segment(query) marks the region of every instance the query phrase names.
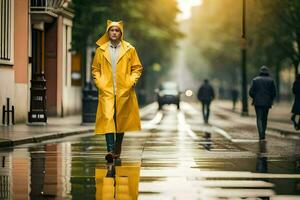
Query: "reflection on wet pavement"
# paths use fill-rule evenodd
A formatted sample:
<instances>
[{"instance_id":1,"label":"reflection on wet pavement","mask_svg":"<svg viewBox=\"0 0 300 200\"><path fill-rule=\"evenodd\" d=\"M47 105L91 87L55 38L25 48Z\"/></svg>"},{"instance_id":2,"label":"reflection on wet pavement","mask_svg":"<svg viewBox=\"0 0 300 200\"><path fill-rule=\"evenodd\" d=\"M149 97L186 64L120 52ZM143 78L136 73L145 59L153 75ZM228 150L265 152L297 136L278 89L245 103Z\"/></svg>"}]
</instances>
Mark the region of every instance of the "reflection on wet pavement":
<instances>
[{"instance_id":1,"label":"reflection on wet pavement","mask_svg":"<svg viewBox=\"0 0 300 200\"><path fill-rule=\"evenodd\" d=\"M199 143L205 148L203 149L205 149L209 151L211 150L212 142L211 138L211 134L209 132L205 132L204 136L203 137L203 141Z\"/></svg>"},{"instance_id":2,"label":"reflection on wet pavement","mask_svg":"<svg viewBox=\"0 0 300 200\"><path fill-rule=\"evenodd\" d=\"M140 163L128 163L121 166L116 166L116 174L115 178L106 177L107 170L104 168L96 168L95 174L96 186L96 200L107 200L114 199L114 196L118 200L138 200L138 187L140 175L140 171L141 165Z\"/></svg>"},{"instance_id":3,"label":"reflection on wet pavement","mask_svg":"<svg viewBox=\"0 0 300 200\"><path fill-rule=\"evenodd\" d=\"M267 156L266 152L267 154L266 143L264 142L260 142L259 145L259 152L257 156L256 169L256 171L262 173L266 173L268 172L267 161Z\"/></svg>"},{"instance_id":4,"label":"reflection on wet pavement","mask_svg":"<svg viewBox=\"0 0 300 200\"><path fill-rule=\"evenodd\" d=\"M278 151L275 142L258 143L253 141L240 143L231 141L208 126L202 123L200 112L196 112L183 104L181 112L171 106L158 113L153 110L149 115L154 117L143 122L144 130L138 133L126 134L123 145L122 166L116 168L116 179L105 178L106 172L106 164L104 158L106 150L104 137L91 134L80 137L71 137L45 144L35 144L19 146L12 149L1 149L0 154L1 165L0 174L0 199L75 199L79 200L100 199L109 199L170 200L177 199L192 200L200 199L204 200L217 199L280 199L288 200L294 198L280 195L296 195L300 195L300 161L298 152L279 154L283 151L290 152L285 149ZM275 141L279 144L282 141Z\"/></svg>"}]
</instances>

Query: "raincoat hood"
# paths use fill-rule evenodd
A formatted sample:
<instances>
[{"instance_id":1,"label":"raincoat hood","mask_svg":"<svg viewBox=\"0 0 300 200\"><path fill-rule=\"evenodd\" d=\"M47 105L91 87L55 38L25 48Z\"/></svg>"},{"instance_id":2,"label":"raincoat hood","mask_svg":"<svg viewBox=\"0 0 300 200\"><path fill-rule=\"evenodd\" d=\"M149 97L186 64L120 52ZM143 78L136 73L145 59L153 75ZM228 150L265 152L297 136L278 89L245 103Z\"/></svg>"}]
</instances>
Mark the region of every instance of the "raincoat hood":
<instances>
[{"instance_id":1,"label":"raincoat hood","mask_svg":"<svg viewBox=\"0 0 300 200\"><path fill-rule=\"evenodd\" d=\"M114 22L110 20L107 20L107 26L105 34L95 43L99 46L100 46L104 44L109 41L109 38L108 31L111 27L115 26L119 28L122 34L121 37L121 43L123 40L124 32L123 25L123 21Z\"/></svg>"}]
</instances>

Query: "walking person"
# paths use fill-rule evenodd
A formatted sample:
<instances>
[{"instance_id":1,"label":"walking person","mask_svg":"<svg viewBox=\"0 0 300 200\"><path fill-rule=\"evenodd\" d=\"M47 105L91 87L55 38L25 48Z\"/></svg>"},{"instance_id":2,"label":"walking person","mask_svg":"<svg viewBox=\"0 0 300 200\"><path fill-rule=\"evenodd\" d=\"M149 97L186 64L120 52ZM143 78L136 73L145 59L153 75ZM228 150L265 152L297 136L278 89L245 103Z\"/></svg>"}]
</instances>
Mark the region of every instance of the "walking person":
<instances>
[{"instance_id":1,"label":"walking person","mask_svg":"<svg viewBox=\"0 0 300 200\"><path fill-rule=\"evenodd\" d=\"M124 132L131 131L137 131L141 129L138 103L134 87L136 84L142 73L142 67L139 58L135 49L131 44L123 40L124 34L123 25L123 21L113 22L108 19L106 33L95 43L99 46L96 50L92 66L92 73L94 81L99 93L98 98L98 104L95 128L95 134L105 134L107 150L106 158L108 169L108 176L114 176L114 165L121 165L121 159L120 159L124 134Z\"/></svg>"},{"instance_id":2,"label":"walking person","mask_svg":"<svg viewBox=\"0 0 300 200\"><path fill-rule=\"evenodd\" d=\"M252 80L251 89L250 87L249 94L253 101L252 105L253 104L255 108L257 125L259 136L259 140L261 141L265 141L265 133L267 126L267 121L269 109L272 107L273 101L276 96L276 91L275 84L274 80L270 77L269 73L269 69L265 66L260 67L260 74Z\"/></svg>"},{"instance_id":3,"label":"walking person","mask_svg":"<svg viewBox=\"0 0 300 200\"><path fill-rule=\"evenodd\" d=\"M292 90L295 97L292 109L292 115L291 119L294 125L294 127L297 131L298 130L300 129L300 74L298 74L294 83L293 82L293 86ZM297 117L298 119L298 120L296 119Z\"/></svg>"},{"instance_id":4,"label":"walking person","mask_svg":"<svg viewBox=\"0 0 300 200\"><path fill-rule=\"evenodd\" d=\"M239 94L237 89L234 87L231 89L232 104L232 109L234 112L236 108L236 104L238 99Z\"/></svg>"},{"instance_id":5,"label":"walking person","mask_svg":"<svg viewBox=\"0 0 300 200\"><path fill-rule=\"evenodd\" d=\"M209 79L205 79L203 83L200 87L197 94L198 100L201 101L202 105L202 111L204 122L204 123L208 124L209 117L210 111L210 104L212 100L213 100L215 96L213 87L210 84L208 80Z\"/></svg>"}]
</instances>

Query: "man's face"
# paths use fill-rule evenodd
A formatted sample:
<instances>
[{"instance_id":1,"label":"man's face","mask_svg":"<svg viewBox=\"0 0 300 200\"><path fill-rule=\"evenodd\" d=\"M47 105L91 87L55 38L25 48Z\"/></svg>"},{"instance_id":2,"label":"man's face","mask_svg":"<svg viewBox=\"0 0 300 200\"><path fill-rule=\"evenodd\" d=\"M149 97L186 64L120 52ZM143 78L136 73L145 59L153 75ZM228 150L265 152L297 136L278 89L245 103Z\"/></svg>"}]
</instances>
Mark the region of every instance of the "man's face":
<instances>
[{"instance_id":1,"label":"man's face","mask_svg":"<svg viewBox=\"0 0 300 200\"><path fill-rule=\"evenodd\" d=\"M109 30L108 32L109 38L111 41L119 41L121 38L122 33L121 33L120 29L116 26L112 26Z\"/></svg>"}]
</instances>

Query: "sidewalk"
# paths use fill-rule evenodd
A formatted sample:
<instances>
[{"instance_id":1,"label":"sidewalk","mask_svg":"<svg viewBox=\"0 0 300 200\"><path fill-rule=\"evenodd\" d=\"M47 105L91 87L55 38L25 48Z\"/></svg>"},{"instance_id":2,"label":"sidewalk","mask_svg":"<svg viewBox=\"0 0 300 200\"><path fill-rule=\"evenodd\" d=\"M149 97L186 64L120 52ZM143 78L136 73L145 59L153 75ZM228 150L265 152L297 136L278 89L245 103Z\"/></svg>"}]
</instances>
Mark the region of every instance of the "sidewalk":
<instances>
[{"instance_id":1,"label":"sidewalk","mask_svg":"<svg viewBox=\"0 0 300 200\"><path fill-rule=\"evenodd\" d=\"M291 104L285 102L283 103L278 103L280 104L275 103L271 109L269 110L268 125L268 129L276 131L280 133L280 134L291 135L300 136L300 131L296 131L293 127L292 123L290 119L291 115ZM213 102L214 105L228 112L234 113L237 115L241 115L242 106L240 101L237 103L235 111L232 110L232 102L228 100L223 100L221 101L217 101ZM252 106L250 102L248 105L249 115L247 118L252 118L255 122L255 111L253 106Z\"/></svg>"},{"instance_id":2,"label":"sidewalk","mask_svg":"<svg viewBox=\"0 0 300 200\"><path fill-rule=\"evenodd\" d=\"M23 123L13 125L9 126L0 126L0 147L11 146L23 144L27 143L38 142L44 140L54 139L73 135L91 132L95 129L93 125L81 125L81 118L80 114L75 116L70 116L62 118L58 117L49 117L47 124L35 124L31 125Z\"/></svg>"},{"instance_id":3,"label":"sidewalk","mask_svg":"<svg viewBox=\"0 0 300 200\"><path fill-rule=\"evenodd\" d=\"M28 125L30 124L21 123L9 126L0 125L0 147L6 147L24 144L29 143L40 142L46 140L54 139L80 134L92 132L93 135L94 127L94 123L85 125L82 124L81 115L76 115L74 116L69 116L61 118L62 117L49 117L47 124L36 124ZM140 114L141 118L153 109L153 105L150 104L140 109Z\"/></svg>"}]
</instances>

